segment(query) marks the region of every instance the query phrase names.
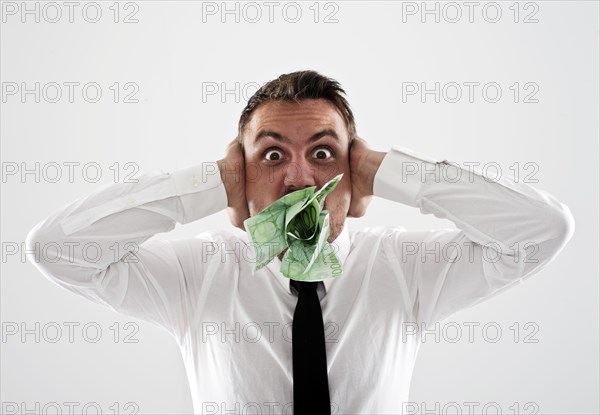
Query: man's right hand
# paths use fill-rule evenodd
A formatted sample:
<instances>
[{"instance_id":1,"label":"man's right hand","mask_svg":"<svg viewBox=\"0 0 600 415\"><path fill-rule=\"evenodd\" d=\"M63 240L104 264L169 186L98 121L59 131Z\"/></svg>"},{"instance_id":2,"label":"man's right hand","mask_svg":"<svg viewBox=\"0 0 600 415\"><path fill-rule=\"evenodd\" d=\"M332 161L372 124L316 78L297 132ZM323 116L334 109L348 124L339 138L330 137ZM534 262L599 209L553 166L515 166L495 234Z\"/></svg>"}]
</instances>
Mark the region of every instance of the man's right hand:
<instances>
[{"instance_id":1,"label":"man's right hand","mask_svg":"<svg viewBox=\"0 0 600 415\"><path fill-rule=\"evenodd\" d=\"M227 145L225 158L216 161L217 162L226 191L228 200L228 206L227 211L232 225L245 231L243 224L244 220L250 217L246 196L245 163L242 147L236 138Z\"/></svg>"}]
</instances>

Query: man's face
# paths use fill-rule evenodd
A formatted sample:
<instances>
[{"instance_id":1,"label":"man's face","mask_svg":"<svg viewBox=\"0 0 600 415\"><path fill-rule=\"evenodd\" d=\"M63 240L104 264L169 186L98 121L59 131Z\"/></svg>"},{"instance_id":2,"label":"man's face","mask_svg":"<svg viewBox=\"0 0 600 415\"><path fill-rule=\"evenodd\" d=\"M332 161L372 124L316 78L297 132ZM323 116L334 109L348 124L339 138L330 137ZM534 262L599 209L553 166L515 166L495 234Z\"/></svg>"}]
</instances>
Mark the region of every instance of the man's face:
<instances>
[{"instance_id":1,"label":"man's face","mask_svg":"<svg viewBox=\"0 0 600 415\"><path fill-rule=\"evenodd\" d=\"M339 184L325 199L324 208L330 213L330 235L327 242L332 242L342 230L351 200L351 187L347 129L343 119L333 104L323 99L309 99L299 103L274 101L263 103L255 110L247 124L243 134L246 169L246 196L251 217L255 215L281 197L294 191L313 186L318 190L328 181L340 173L344 174Z\"/></svg>"}]
</instances>

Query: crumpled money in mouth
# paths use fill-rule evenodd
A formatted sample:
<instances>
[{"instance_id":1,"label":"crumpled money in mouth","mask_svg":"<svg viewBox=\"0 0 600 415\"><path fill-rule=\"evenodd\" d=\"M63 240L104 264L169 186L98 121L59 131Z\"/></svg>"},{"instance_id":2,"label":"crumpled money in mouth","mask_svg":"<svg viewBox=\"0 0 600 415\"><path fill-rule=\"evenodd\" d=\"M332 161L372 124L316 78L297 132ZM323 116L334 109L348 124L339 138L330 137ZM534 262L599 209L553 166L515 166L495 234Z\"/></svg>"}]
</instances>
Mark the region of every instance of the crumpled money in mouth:
<instances>
[{"instance_id":1,"label":"crumpled money in mouth","mask_svg":"<svg viewBox=\"0 0 600 415\"><path fill-rule=\"evenodd\" d=\"M285 277L300 281L319 281L337 276L342 273L342 266L332 246L327 241L330 233L329 218L329 212L323 209L325 198L340 183L343 173L327 182L319 191L315 192L316 186L299 190L288 194L280 198L257 214L244 221L244 226L249 236L255 251L255 272L271 262L273 258L288 248L283 257L280 270Z\"/></svg>"}]
</instances>

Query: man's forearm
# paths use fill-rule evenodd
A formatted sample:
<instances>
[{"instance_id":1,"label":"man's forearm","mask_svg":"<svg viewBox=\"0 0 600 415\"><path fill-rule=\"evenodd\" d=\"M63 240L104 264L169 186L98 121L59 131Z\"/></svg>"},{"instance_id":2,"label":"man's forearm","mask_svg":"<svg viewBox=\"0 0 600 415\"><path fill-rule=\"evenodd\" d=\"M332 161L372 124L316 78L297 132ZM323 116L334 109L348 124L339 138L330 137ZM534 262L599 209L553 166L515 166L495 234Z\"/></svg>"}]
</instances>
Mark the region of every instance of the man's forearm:
<instances>
[{"instance_id":1,"label":"man's forearm","mask_svg":"<svg viewBox=\"0 0 600 415\"><path fill-rule=\"evenodd\" d=\"M155 234L172 230L176 223L185 224L224 209L227 205L225 191L220 179L217 165L212 161L167 173L155 170L138 177L134 183L116 183L98 189L93 193L64 206L34 227L27 236L26 243L29 250L34 253L36 245L53 251L51 255L30 259L37 266L43 268L50 274L81 282L123 258L130 251L137 251L137 247ZM98 251L92 258L86 250L92 244Z\"/></svg>"},{"instance_id":2,"label":"man's forearm","mask_svg":"<svg viewBox=\"0 0 600 415\"><path fill-rule=\"evenodd\" d=\"M502 176L491 181L479 172L461 168L458 164L452 166L448 162L435 160L395 145L380 166L374 185L375 195L418 208L425 214L432 214L439 218L451 220L472 242L498 250L501 255L513 258L506 261L514 267L523 266L519 272L525 273L543 265L557 254L571 237L574 229L574 221L569 208L549 193L523 183L514 182ZM529 261L523 261L527 255L533 256ZM521 255L516 263L514 255ZM500 267L497 261L494 266Z\"/></svg>"}]
</instances>

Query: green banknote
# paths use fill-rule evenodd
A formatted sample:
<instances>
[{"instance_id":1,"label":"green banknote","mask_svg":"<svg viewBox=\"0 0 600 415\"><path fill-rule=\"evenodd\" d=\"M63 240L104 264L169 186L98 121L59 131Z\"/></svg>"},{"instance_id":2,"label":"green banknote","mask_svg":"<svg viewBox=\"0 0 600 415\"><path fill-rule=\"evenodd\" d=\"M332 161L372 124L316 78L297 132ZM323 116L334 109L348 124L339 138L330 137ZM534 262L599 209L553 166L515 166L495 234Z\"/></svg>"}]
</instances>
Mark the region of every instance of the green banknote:
<instances>
[{"instance_id":1,"label":"green banknote","mask_svg":"<svg viewBox=\"0 0 600 415\"><path fill-rule=\"evenodd\" d=\"M339 183L344 174L339 174L324 185L319 191L315 192L316 186L299 190L288 194L277 200L256 215L244 220L244 226L252 242L256 255L256 261L255 270L259 270L268 264L276 256L288 248L282 259L280 270L285 277L295 280L304 281L319 281L340 275L342 271L342 266L331 245L326 241L330 234L329 212L323 209L325 198Z\"/></svg>"}]
</instances>

